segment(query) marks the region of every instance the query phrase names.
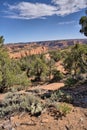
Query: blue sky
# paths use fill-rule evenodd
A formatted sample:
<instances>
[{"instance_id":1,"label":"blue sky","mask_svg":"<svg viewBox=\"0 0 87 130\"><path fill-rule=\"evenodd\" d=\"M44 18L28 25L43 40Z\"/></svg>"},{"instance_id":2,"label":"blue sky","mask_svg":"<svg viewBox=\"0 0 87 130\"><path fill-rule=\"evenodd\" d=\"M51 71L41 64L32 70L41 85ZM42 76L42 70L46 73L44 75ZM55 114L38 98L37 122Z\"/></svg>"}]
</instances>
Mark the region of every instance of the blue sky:
<instances>
[{"instance_id":1,"label":"blue sky","mask_svg":"<svg viewBox=\"0 0 87 130\"><path fill-rule=\"evenodd\" d=\"M0 35L3 35L5 39L5 43L23 42L40 41L52 40L69 39L82 38L86 38L84 35L79 33L79 31L81 27L79 24L79 20L81 17L81 16L85 15L85 11L87 8L87 0L0 0Z\"/></svg>"}]
</instances>

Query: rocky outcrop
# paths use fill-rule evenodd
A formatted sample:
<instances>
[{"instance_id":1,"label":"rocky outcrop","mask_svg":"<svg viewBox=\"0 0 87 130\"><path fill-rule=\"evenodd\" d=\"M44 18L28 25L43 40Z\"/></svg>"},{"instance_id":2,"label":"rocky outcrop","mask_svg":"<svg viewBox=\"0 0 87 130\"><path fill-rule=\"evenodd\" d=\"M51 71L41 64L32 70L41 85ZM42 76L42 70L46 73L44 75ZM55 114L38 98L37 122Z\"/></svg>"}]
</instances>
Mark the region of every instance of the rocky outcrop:
<instances>
[{"instance_id":1,"label":"rocky outcrop","mask_svg":"<svg viewBox=\"0 0 87 130\"><path fill-rule=\"evenodd\" d=\"M11 58L15 58L16 59L27 56L35 54L39 54L47 52L48 48L47 50L47 47L40 46L40 47L33 48L27 49L28 48L21 50L20 50L17 52L11 52L13 51L9 52L10 59Z\"/></svg>"},{"instance_id":2,"label":"rocky outcrop","mask_svg":"<svg viewBox=\"0 0 87 130\"><path fill-rule=\"evenodd\" d=\"M72 39L70 40L61 40L47 41L36 42L28 43L22 43L10 44L4 45L7 47L9 54L10 58L17 58L15 59L19 58L24 57L29 55L38 54L44 53L48 51L48 50L57 49L61 49L65 48L69 46L75 45L76 43L83 44L87 44L87 39Z\"/></svg>"}]
</instances>

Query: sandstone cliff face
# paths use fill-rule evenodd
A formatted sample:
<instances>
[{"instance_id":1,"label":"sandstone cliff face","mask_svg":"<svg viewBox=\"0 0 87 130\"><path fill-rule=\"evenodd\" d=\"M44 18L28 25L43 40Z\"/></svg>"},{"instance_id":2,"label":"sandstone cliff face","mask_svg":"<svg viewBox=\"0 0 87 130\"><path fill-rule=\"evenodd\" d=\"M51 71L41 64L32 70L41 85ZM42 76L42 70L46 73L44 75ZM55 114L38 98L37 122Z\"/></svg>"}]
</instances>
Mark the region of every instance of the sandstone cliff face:
<instances>
[{"instance_id":1,"label":"sandstone cliff face","mask_svg":"<svg viewBox=\"0 0 87 130\"><path fill-rule=\"evenodd\" d=\"M24 43L10 44L6 45L7 48L9 53L10 58L15 58L15 59L27 56L29 55L38 54L44 53L48 51L48 50L57 49L65 48L69 46L71 46L78 43L81 44L87 44L87 39L72 39L70 40L62 40L48 41L37 42L29 43Z\"/></svg>"},{"instance_id":2,"label":"sandstone cliff face","mask_svg":"<svg viewBox=\"0 0 87 130\"><path fill-rule=\"evenodd\" d=\"M34 48L26 49L28 48L21 50L20 50L17 52L11 52L13 51L9 52L10 59L11 58L15 58L16 59L27 56L35 54L41 54L47 52L48 48L47 50L47 47L41 46L39 47Z\"/></svg>"}]
</instances>

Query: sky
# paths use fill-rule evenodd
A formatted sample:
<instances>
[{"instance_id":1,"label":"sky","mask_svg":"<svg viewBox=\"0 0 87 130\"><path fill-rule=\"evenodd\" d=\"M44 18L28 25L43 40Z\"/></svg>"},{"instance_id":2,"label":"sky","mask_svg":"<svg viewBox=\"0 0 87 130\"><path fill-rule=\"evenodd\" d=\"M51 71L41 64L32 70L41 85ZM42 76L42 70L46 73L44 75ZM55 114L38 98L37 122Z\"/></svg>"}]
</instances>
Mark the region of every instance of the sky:
<instances>
[{"instance_id":1,"label":"sky","mask_svg":"<svg viewBox=\"0 0 87 130\"><path fill-rule=\"evenodd\" d=\"M3 35L5 39L5 43L10 43L25 42L44 41L53 40L72 39L78 39L87 38L82 34L80 34L79 29L80 31L81 27L79 24L79 19L83 16L85 16L85 11L87 8L87 0L0 0L0 36Z\"/></svg>"}]
</instances>

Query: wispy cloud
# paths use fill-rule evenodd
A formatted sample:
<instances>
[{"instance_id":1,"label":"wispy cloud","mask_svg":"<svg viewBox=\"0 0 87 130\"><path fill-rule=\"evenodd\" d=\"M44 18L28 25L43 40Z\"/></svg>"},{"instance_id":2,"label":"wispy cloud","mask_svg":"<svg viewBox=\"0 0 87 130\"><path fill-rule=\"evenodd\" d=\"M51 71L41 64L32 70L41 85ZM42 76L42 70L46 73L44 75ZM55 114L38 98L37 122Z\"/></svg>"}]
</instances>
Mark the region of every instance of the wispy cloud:
<instances>
[{"instance_id":1,"label":"wispy cloud","mask_svg":"<svg viewBox=\"0 0 87 130\"><path fill-rule=\"evenodd\" d=\"M8 7L7 8L7 10L5 10L5 11L6 17L20 19L31 19L40 18L45 19L47 16L58 15L62 16L67 15L72 13L77 12L82 9L87 7L87 0L79 0L81 1L77 0L52 0L50 1L54 4L49 4L49 5L45 3L36 3L24 2L20 2L17 4L9 5L11 4L5 4L4 6ZM8 12L7 14L6 11Z\"/></svg>"},{"instance_id":2,"label":"wispy cloud","mask_svg":"<svg viewBox=\"0 0 87 130\"><path fill-rule=\"evenodd\" d=\"M56 14L61 15L67 15L72 13L77 12L82 9L87 7L87 0L52 0L52 2L56 5L58 9L58 13Z\"/></svg>"},{"instance_id":3,"label":"wispy cloud","mask_svg":"<svg viewBox=\"0 0 87 130\"><path fill-rule=\"evenodd\" d=\"M71 24L75 24L77 22L73 20L74 21L71 21L59 22L58 25L63 25L68 24L66 25Z\"/></svg>"}]
</instances>

